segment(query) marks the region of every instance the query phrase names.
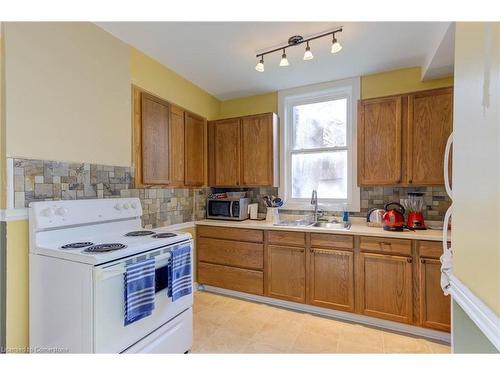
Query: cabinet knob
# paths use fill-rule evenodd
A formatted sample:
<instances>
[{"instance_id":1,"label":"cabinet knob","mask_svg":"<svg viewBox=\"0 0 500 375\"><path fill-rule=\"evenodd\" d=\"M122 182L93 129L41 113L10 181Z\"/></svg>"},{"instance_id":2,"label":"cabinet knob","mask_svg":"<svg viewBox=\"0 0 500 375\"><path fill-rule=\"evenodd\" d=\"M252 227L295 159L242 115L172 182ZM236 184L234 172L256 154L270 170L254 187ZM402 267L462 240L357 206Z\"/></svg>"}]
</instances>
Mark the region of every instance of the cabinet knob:
<instances>
[{"instance_id":1,"label":"cabinet knob","mask_svg":"<svg viewBox=\"0 0 500 375\"><path fill-rule=\"evenodd\" d=\"M412 184L413 182L412 178L411 180L410 178L409 183Z\"/></svg>"},{"instance_id":2,"label":"cabinet knob","mask_svg":"<svg viewBox=\"0 0 500 375\"><path fill-rule=\"evenodd\" d=\"M422 259L419 261L423 264L426 262L425 259Z\"/></svg>"},{"instance_id":3,"label":"cabinet knob","mask_svg":"<svg viewBox=\"0 0 500 375\"><path fill-rule=\"evenodd\" d=\"M408 257L407 260L408 263L412 263L413 259L412 257Z\"/></svg>"}]
</instances>

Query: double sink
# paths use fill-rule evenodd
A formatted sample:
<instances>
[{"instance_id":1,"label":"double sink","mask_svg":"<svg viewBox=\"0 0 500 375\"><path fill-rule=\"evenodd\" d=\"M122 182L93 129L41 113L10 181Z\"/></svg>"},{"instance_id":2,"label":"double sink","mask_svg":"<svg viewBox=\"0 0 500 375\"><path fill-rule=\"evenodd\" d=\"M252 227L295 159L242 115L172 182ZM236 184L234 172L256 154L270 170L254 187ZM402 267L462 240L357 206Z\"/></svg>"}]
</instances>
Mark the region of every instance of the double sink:
<instances>
[{"instance_id":1,"label":"double sink","mask_svg":"<svg viewBox=\"0 0 500 375\"><path fill-rule=\"evenodd\" d=\"M288 221L284 221L273 225L277 226L298 227L314 227L321 228L349 230L350 228L350 224L346 227L343 222L333 222L319 221L311 223L306 220L292 220Z\"/></svg>"}]
</instances>

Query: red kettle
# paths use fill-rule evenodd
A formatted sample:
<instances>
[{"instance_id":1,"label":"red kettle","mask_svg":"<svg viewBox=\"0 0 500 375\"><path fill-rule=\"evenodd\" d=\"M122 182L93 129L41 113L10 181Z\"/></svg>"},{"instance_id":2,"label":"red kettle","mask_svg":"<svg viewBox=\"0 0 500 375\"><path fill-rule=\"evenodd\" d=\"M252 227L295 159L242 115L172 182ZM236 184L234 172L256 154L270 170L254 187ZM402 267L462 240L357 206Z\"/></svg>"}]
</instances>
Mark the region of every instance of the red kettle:
<instances>
[{"instance_id":1,"label":"red kettle","mask_svg":"<svg viewBox=\"0 0 500 375\"><path fill-rule=\"evenodd\" d=\"M383 229L390 231L403 231L404 227L404 215L405 211L404 207L400 204L396 202L392 202L385 205L385 212L383 215L383 225L384 223ZM390 206L397 206L393 209L389 209Z\"/></svg>"}]
</instances>

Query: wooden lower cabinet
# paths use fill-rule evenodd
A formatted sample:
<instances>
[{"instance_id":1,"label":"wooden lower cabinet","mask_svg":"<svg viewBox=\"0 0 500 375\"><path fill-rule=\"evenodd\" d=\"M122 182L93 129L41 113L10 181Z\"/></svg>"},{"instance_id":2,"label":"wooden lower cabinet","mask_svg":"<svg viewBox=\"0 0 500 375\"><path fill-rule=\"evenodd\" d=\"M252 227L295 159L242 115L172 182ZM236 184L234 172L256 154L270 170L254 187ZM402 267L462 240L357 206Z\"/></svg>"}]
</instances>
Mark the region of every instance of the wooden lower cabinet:
<instances>
[{"instance_id":1,"label":"wooden lower cabinet","mask_svg":"<svg viewBox=\"0 0 500 375\"><path fill-rule=\"evenodd\" d=\"M408 324L412 322L412 258L408 256L402 256L375 254L360 252L360 264L358 268L358 283L361 314Z\"/></svg>"},{"instance_id":2,"label":"wooden lower cabinet","mask_svg":"<svg viewBox=\"0 0 500 375\"><path fill-rule=\"evenodd\" d=\"M420 257L420 323L423 327L446 331L450 331L450 322L451 314L450 310L451 300L450 296L445 296L440 286L441 271L440 270L441 264L438 259L424 258Z\"/></svg>"},{"instance_id":3,"label":"wooden lower cabinet","mask_svg":"<svg viewBox=\"0 0 500 375\"><path fill-rule=\"evenodd\" d=\"M310 250L309 265L309 295L308 302L313 305L351 312L354 312L354 259L352 251L313 248Z\"/></svg>"},{"instance_id":4,"label":"wooden lower cabinet","mask_svg":"<svg viewBox=\"0 0 500 375\"><path fill-rule=\"evenodd\" d=\"M267 295L271 297L289 300L295 302L305 303L305 283L306 267L305 248L299 247L269 245L267 249Z\"/></svg>"},{"instance_id":5,"label":"wooden lower cabinet","mask_svg":"<svg viewBox=\"0 0 500 375\"><path fill-rule=\"evenodd\" d=\"M218 287L228 289L259 295L263 295L264 290L263 279L263 272L259 271L221 265L202 262L198 262L197 277L199 283Z\"/></svg>"},{"instance_id":6,"label":"wooden lower cabinet","mask_svg":"<svg viewBox=\"0 0 500 375\"><path fill-rule=\"evenodd\" d=\"M197 230L197 273L198 283L232 290L342 311L443 331L450 332L450 297L444 296L440 286L440 262L438 258L443 249L441 243L434 241L414 241L407 239L399 239L319 233L307 233L296 231L261 230L210 226L199 226ZM413 262L412 254L418 260Z\"/></svg>"}]
</instances>

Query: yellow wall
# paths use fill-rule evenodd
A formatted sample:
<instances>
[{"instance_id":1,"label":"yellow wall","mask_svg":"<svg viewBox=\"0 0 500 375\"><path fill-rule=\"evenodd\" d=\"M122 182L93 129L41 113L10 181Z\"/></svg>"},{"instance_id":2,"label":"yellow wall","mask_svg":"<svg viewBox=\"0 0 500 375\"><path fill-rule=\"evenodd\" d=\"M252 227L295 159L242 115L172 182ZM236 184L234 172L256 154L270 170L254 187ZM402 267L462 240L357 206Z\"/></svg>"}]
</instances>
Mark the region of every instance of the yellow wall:
<instances>
[{"instance_id":1,"label":"yellow wall","mask_svg":"<svg viewBox=\"0 0 500 375\"><path fill-rule=\"evenodd\" d=\"M7 348L13 349L27 347L29 342L28 295L28 282L29 278L28 261L29 244L28 237L28 220L14 221L7 222L7 239L6 243L7 251L6 257L7 261L6 268L7 268L6 313L6 342Z\"/></svg>"},{"instance_id":2,"label":"yellow wall","mask_svg":"<svg viewBox=\"0 0 500 375\"><path fill-rule=\"evenodd\" d=\"M205 117L209 120L216 119L219 113L220 107L220 101L197 86L135 48L130 47L130 59L131 79L132 83L165 99L182 107Z\"/></svg>"},{"instance_id":3,"label":"yellow wall","mask_svg":"<svg viewBox=\"0 0 500 375\"><path fill-rule=\"evenodd\" d=\"M485 23L457 23L455 37L454 135L453 166L453 228L454 274L473 292L498 315L500 315L500 238L499 234L500 222L500 171L499 167L500 153L500 112L498 106L500 99L500 22L492 25L491 64L489 85L490 103L489 109L483 106L483 92L485 80L485 42L487 38L485 31Z\"/></svg>"},{"instance_id":4,"label":"yellow wall","mask_svg":"<svg viewBox=\"0 0 500 375\"><path fill-rule=\"evenodd\" d=\"M361 98L363 99L391 95L395 95L407 92L418 91L443 87L449 86L453 86L453 77L425 81L421 81L421 67L414 67L412 68L400 69L376 74L361 76Z\"/></svg>"},{"instance_id":5,"label":"yellow wall","mask_svg":"<svg viewBox=\"0 0 500 375\"><path fill-rule=\"evenodd\" d=\"M453 84L453 77L425 81L421 81L421 67L413 67L374 74L361 77L361 98L364 99L389 95L394 95L409 92L452 86ZM223 118L240 116L266 112L278 112L277 92L273 92L265 94L235 99L221 102L219 118Z\"/></svg>"},{"instance_id":6,"label":"yellow wall","mask_svg":"<svg viewBox=\"0 0 500 375\"><path fill-rule=\"evenodd\" d=\"M277 92L273 92L265 94L248 97L234 99L221 102L220 109L219 118L227 118L269 112L277 112L278 103Z\"/></svg>"},{"instance_id":7,"label":"yellow wall","mask_svg":"<svg viewBox=\"0 0 500 375\"><path fill-rule=\"evenodd\" d=\"M30 22L13 23L4 23L5 55L6 73L5 77L6 91L6 106L7 156L51 160L72 161L121 166L131 166L131 106L129 56L129 46L92 23L44 23Z\"/></svg>"}]
</instances>

